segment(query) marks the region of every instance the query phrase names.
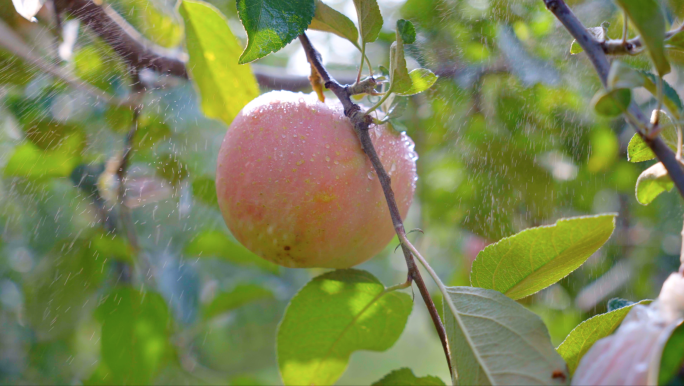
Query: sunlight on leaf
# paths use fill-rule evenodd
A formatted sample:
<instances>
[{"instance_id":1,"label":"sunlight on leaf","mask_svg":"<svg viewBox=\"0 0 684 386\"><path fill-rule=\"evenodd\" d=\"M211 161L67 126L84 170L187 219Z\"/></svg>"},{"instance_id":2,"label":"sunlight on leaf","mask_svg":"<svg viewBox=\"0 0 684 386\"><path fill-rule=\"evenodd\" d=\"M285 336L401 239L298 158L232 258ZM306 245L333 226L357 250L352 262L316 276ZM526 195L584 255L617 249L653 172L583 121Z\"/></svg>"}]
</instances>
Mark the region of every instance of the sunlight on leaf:
<instances>
[{"instance_id":1,"label":"sunlight on leaf","mask_svg":"<svg viewBox=\"0 0 684 386\"><path fill-rule=\"evenodd\" d=\"M427 90L437 81L438 77L432 71L422 68L412 70L409 74L411 81L411 86L408 90L401 92L397 92L398 95L407 96L417 94Z\"/></svg>"},{"instance_id":2,"label":"sunlight on leaf","mask_svg":"<svg viewBox=\"0 0 684 386\"><path fill-rule=\"evenodd\" d=\"M237 40L233 35L224 16L210 4L191 0L184 0L181 5L180 11L185 22L186 36L186 45L190 57L188 66L191 77L199 90L202 101L202 108L205 114L209 117L220 119L226 124L230 124L234 118L245 105L259 94L259 89L255 78L249 66L241 66L237 64L240 50Z\"/></svg>"},{"instance_id":3,"label":"sunlight on leaf","mask_svg":"<svg viewBox=\"0 0 684 386\"><path fill-rule=\"evenodd\" d=\"M646 161L654 159L656 156L649 147L639 135L640 134L634 134L629 143L627 152L628 154L628 161L634 163Z\"/></svg>"},{"instance_id":4,"label":"sunlight on leaf","mask_svg":"<svg viewBox=\"0 0 684 386\"><path fill-rule=\"evenodd\" d=\"M500 291L513 299L520 299L535 293L555 283L569 274L580 266L609 239L615 227L615 214L602 215L562 219L553 225L528 229L489 246L479 253L472 266L471 281L473 286Z\"/></svg>"},{"instance_id":5,"label":"sunlight on leaf","mask_svg":"<svg viewBox=\"0 0 684 386\"><path fill-rule=\"evenodd\" d=\"M611 334L615 331L627 314L635 304L647 304L651 301L643 301L638 303L634 303L603 314L597 315L584 321L572 330L557 349L558 352L567 363L570 373L573 374L581 359L596 341Z\"/></svg>"},{"instance_id":6,"label":"sunlight on leaf","mask_svg":"<svg viewBox=\"0 0 684 386\"><path fill-rule=\"evenodd\" d=\"M648 205L658 196L662 193L671 190L674 186L674 184L670 178L667 171L662 163L660 162L642 172L637 181L636 186L636 197L638 202L643 205Z\"/></svg>"},{"instance_id":7,"label":"sunlight on leaf","mask_svg":"<svg viewBox=\"0 0 684 386\"><path fill-rule=\"evenodd\" d=\"M350 355L357 350L384 351L393 346L403 331L412 309L412 300L408 294L396 291L382 295L385 287L369 272L352 269L333 271L314 278L291 300L279 327L277 339L277 352L279 369L285 385L293 385L332 384L341 376L348 364ZM332 292L330 286L335 288Z\"/></svg>"}]
</instances>

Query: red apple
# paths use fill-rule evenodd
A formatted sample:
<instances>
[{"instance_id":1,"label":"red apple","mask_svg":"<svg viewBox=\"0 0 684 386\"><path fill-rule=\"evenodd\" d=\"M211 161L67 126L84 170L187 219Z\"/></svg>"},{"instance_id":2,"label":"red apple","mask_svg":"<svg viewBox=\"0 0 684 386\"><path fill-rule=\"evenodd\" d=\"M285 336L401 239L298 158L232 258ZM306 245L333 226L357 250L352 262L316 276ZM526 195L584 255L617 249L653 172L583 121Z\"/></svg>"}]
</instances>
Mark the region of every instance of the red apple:
<instances>
[{"instance_id":1,"label":"red apple","mask_svg":"<svg viewBox=\"0 0 684 386\"><path fill-rule=\"evenodd\" d=\"M222 143L218 159L216 184L219 205L226 223L233 234L244 246L265 259L286 267L348 268L366 261L381 251L393 237L394 230L381 186L375 173L339 103L321 103L314 96L283 91L275 91L260 96L245 106L232 123ZM406 215L415 190L417 156L411 139L404 133L398 133L385 126L372 126L370 135L383 164L392 179L392 187L402 217Z\"/></svg>"}]
</instances>

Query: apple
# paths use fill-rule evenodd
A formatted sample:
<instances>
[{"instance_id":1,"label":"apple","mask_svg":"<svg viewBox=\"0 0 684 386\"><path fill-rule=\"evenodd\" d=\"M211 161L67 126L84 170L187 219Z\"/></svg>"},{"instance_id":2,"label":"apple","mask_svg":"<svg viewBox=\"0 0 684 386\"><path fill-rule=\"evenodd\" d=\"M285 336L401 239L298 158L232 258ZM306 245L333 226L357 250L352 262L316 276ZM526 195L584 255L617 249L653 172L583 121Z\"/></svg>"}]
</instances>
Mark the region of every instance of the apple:
<instances>
[{"instance_id":1,"label":"apple","mask_svg":"<svg viewBox=\"0 0 684 386\"><path fill-rule=\"evenodd\" d=\"M273 91L260 96L245 106L232 123L223 140L218 157L216 184L219 207L230 231L248 249L265 259L286 267L348 268L364 262L380 252L390 241L395 233L382 189L376 174L339 102L322 103L312 94ZM391 177L391 184L402 219L406 215L415 191L417 157L412 140L404 133L398 133L386 125L370 127L370 135L385 169Z\"/></svg>"}]
</instances>

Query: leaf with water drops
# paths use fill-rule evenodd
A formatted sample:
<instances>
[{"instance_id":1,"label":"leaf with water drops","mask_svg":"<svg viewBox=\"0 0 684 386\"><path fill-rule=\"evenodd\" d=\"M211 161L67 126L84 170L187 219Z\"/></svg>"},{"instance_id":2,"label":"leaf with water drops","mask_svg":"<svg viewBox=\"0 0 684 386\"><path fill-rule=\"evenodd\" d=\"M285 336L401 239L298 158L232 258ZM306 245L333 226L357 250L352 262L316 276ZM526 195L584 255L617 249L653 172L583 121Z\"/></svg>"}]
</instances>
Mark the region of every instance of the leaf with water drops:
<instances>
[{"instance_id":1,"label":"leaf with water drops","mask_svg":"<svg viewBox=\"0 0 684 386\"><path fill-rule=\"evenodd\" d=\"M239 17L248 36L247 46L239 59L240 64L248 63L266 56L281 49L306 30L315 15L315 0L237 0L237 8Z\"/></svg>"}]
</instances>

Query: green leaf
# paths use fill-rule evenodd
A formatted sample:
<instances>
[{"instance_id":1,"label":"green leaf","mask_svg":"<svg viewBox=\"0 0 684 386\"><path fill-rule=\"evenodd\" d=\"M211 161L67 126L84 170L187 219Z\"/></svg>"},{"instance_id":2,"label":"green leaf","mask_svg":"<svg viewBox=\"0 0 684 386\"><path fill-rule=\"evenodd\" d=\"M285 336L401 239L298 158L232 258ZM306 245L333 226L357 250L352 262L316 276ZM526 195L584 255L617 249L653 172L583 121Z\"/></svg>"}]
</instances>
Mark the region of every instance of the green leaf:
<instances>
[{"instance_id":1,"label":"green leaf","mask_svg":"<svg viewBox=\"0 0 684 386\"><path fill-rule=\"evenodd\" d=\"M647 304L651 301L646 300L638 303L634 303L603 314L598 315L586 320L581 323L571 331L557 349L558 352L567 363L570 374L574 373L581 359L592 346L599 340L611 334L615 331L632 307L637 304Z\"/></svg>"},{"instance_id":2,"label":"green leaf","mask_svg":"<svg viewBox=\"0 0 684 386\"><path fill-rule=\"evenodd\" d=\"M272 273L279 273L279 266L276 265L254 254L224 233L220 231L205 231L200 233L185 246L184 254L197 257L219 257L239 266L256 267Z\"/></svg>"},{"instance_id":3,"label":"green leaf","mask_svg":"<svg viewBox=\"0 0 684 386\"><path fill-rule=\"evenodd\" d=\"M403 40L399 31L399 22L397 22L396 41L390 46L390 84L389 91L400 94L405 93L410 91L412 87L412 79L407 68L404 49Z\"/></svg>"},{"instance_id":4,"label":"green leaf","mask_svg":"<svg viewBox=\"0 0 684 386\"><path fill-rule=\"evenodd\" d=\"M638 202L643 205L649 205L657 196L666 191L670 191L674 186L663 164L659 162L647 169L638 177L636 185L636 197Z\"/></svg>"},{"instance_id":5,"label":"green leaf","mask_svg":"<svg viewBox=\"0 0 684 386\"><path fill-rule=\"evenodd\" d=\"M583 52L583 49L576 40L573 40L571 44L570 53L573 55L579 54L579 53Z\"/></svg>"},{"instance_id":6,"label":"green leaf","mask_svg":"<svg viewBox=\"0 0 684 386\"><path fill-rule=\"evenodd\" d=\"M670 72L671 69L665 53L665 28L666 22L661 8L657 0L615 0L618 5L624 10L635 27L640 34L643 43L647 49L652 60L659 75L662 76Z\"/></svg>"},{"instance_id":7,"label":"green leaf","mask_svg":"<svg viewBox=\"0 0 684 386\"><path fill-rule=\"evenodd\" d=\"M615 227L615 213L602 215L562 219L553 225L527 229L517 234L490 245L480 252L473 263L470 278L473 286L499 291L513 299L520 299L535 293L555 283L579 267L609 239Z\"/></svg>"},{"instance_id":8,"label":"green leaf","mask_svg":"<svg viewBox=\"0 0 684 386\"><path fill-rule=\"evenodd\" d=\"M676 90L667 82L663 79L663 94L664 98L663 102L673 116L674 121L681 119L682 110L684 110L684 106ZM644 86L652 95L656 96L657 92L656 75L643 71L642 72L646 78L645 81Z\"/></svg>"},{"instance_id":9,"label":"green leaf","mask_svg":"<svg viewBox=\"0 0 684 386\"><path fill-rule=\"evenodd\" d=\"M333 33L348 40L356 47L360 49L358 42L358 31L355 25L348 17L325 4L321 0L317 0L316 3L315 14L308 28L310 29Z\"/></svg>"},{"instance_id":10,"label":"green leaf","mask_svg":"<svg viewBox=\"0 0 684 386\"><path fill-rule=\"evenodd\" d=\"M233 35L224 16L210 4L189 0L184 0L180 8L180 12L185 22L186 44L189 56L188 68L201 96L203 112L209 117L220 119L226 124L230 124L234 118L247 103L259 95L259 89L255 78L251 71L249 66L239 66L237 62L240 52L240 47L237 40Z\"/></svg>"},{"instance_id":11,"label":"green leaf","mask_svg":"<svg viewBox=\"0 0 684 386\"><path fill-rule=\"evenodd\" d=\"M654 159L656 157L655 155L643 139L638 134L634 134L629 143L627 151L628 155L628 161L634 163L646 161Z\"/></svg>"},{"instance_id":12,"label":"green leaf","mask_svg":"<svg viewBox=\"0 0 684 386\"><path fill-rule=\"evenodd\" d=\"M443 381L437 377L432 376L416 377L411 369L407 368L400 368L402 369L395 370L386 375L380 380L372 384L372 386L436 386L445 385Z\"/></svg>"},{"instance_id":13,"label":"green leaf","mask_svg":"<svg viewBox=\"0 0 684 386\"><path fill-rule=\"evenodd\" d=\"M403 42L406 44L414 44L416 37L416 33L414 25L410 21L403 19L397 20L397 31L401 37Z\"/></svg>"},{"instance_id":14,"label":"green leaf","mask_svg":"<svg viewBox=\"0 0 684 386\"><path fill-rule=\"evenodd\" d=\"M101 359L110 371L109 376L103 381L108 384L150 384L161 369L172 357L172 347L169 342L172 318L165 301L158 293L150 292L143 293L128 287L119 287L111 291L97 310L96 315L98 319L102 324L101 345Z\"/></svg>"},{"instance_id":15,"label":"green leaf","mask_svg":"<svg viewBox=\"0 0 684 386\"><path fill-rule=\"evenodd\" d=\"M60 177L68 177L74 169L80 162L81 149L83 148L83 136L77 133L65 136L62 140L61 143L51 150L43 150L31 142L27 141L15 148L4 169L4 175L7 177L21 177L33 179L38 179Z\"/></svg>"},{"instance_id":16,"label":"green leaf","mask_svg":"<svg viewBox=\"0 0 684 386\"><path fill-rule=\"evenodd\" d=\"M614 117L618 116L627 110L631 102L632 94L630 89L624 88L619 89L605 90L600 90L596 93L591 102L592 105L597 114L609 117Z\"/></svg>"},{"instance_id":17,"label":"green leaf","mask_svg":"<svg viewBox=\"0 0 684 386\"><path fill-rule=\"evenodd\" d=\"M306 30L315 15L315 0L237 0L237 6L238 14L248 36L247 46L239 59L240 64L248 63L266 56L281 49Z\"/></svg>"},{"instance_id":18,"label":"green leaf","mask_svg":"<svg viewBox=\"0 0 684 386\"><path fill-rule=\"evenodd\" d=\"M432 71L422 68L412 70L409 74L411 81L411 86L408 90L401 92L397 92L398 95L407 96L417 94L422 92L432 87L438 78Z\"/></svg>"},{"instance_id":19,"label":"green leaf","mask_svg":"<svg viewBox=\"0 0 684 386\"><path fill-rule=\"evenodd\" d=\"M392 347L402 333L412 308L412 300L408 294L395 291L384 293L385 288L374 276L367 272L353 269L333 271L314 278L291 300L279 328L277 338L277 355L280 372L285 385L294 385L333 384L341 375L347 366L351 353L359 350L384 351Z\"/></svg>"},{"instance_id":20,"label":"green leaf","mask_svg":"<svg viewBox=\"0 0 684 386\"><path fill-rule=\"evenodd\" d=\"M657 380L659 385L668 385L679 372L684 365L684 321L679 324L670 335L660 355L660 361L658 371L658 376Z\"/></svg>"},{"instance_id":21,"label":"green leaf","mask_svg":"<svg viewBox=\"0 0 684 386\"><path fill-rule=\"evenodd\" d=\"M554 349L547 328L538 316L513 300L496 291L470 287L448 287L447 291L455 309L454 313L445 298L444 304L445 326L449 342L454 373L458 375L458 383L464 385L557 385L567 384L569 379L564 361Z\"/></svg>"},{"instance_id":22,"label":"green leaf","mask_svg":"<svg viewBox=\"0 0 684 386\"><path fill-rule=\"evenodd\" d=\"M354 0L354 5L356 9L360 34L363 46L367 43L374 42L378 37L383 23L383 19L378 5L376 0Z\"/></svg>"},{"instance_id":23,"label":"green leaf","mask_svg":"<svg viewBox=\"0 0 684 386\"><path fill-rule=\"evenodd\" d=\"M269 290L261 286L253 284L242 284L236 286L232 291L219 294L209 304L204 307L203 314L206 319L209 319L230 311L252 302L260 300L269 299L274 297L273 293Z\"/></svg>"}]
</instances>

